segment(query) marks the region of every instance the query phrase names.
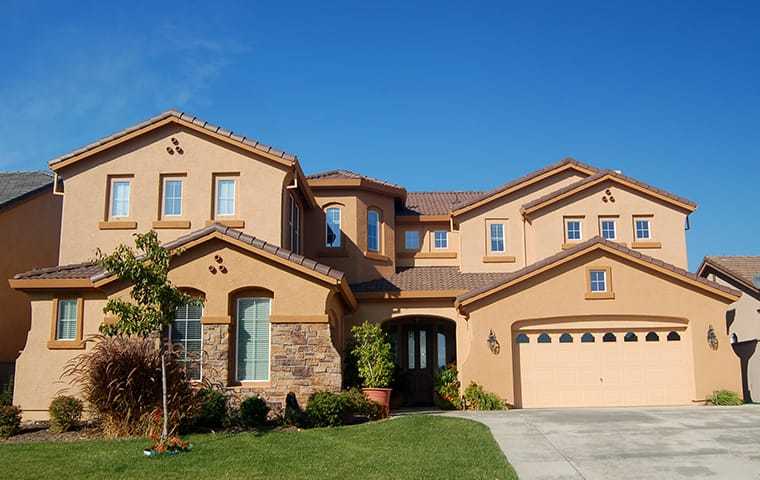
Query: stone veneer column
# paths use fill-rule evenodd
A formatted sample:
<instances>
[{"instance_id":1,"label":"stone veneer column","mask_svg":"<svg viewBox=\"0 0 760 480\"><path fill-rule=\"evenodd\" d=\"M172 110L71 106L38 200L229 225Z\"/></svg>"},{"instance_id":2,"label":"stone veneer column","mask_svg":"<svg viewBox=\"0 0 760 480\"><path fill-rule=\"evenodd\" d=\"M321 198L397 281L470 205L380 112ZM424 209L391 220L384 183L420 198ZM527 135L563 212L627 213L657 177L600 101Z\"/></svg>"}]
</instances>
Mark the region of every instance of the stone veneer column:
<instances>
[{"instance_id":1,"label":"stone veneer column","mask_svg":"<svg viewBox=\"0 0 760 480\"><path fill-rule=\"evenodd\" d=\"M213 383L227 387L230 377L230 364L229 352L230 338L230 325L226 324L203 324L203 377Z\"/></svg>"}]
</instances>

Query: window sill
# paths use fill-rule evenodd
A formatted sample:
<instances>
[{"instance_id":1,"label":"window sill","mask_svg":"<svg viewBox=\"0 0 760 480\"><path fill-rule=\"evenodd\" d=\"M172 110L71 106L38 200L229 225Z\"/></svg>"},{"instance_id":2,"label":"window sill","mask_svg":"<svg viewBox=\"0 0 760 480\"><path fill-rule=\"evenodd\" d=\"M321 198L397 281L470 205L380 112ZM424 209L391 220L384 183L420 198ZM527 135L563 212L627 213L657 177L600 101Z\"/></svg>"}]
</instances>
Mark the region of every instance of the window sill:
<instances>
[{"instance_id":1,"label":"window sill","mask_svg":"<svg viewBox=\"0 0 760 480\"><path fill-rule=\"evenodd\" d=\"M364 251L364 256L368 259L374 261L386 263L390 263L392 262L390 258L389 257L376 252L366 251L365 253Z\"/></svg>"},{"instance_id":2,"label":"window sill","mask_svg":"<svg viewBox=\"0 0 760 480\"><path fill-rule=\"evenodd\" d=\"M269 380L251 381L253 380L245 380L243 381L237 381L229 386L228 388L236 392L247 389L252 389L270 387L272 382Z\"/></svg>"},{"instance_id":3,"label":"window sill","mask_svg":"<svg viewBox=\"0 0 760 480\"><path fill-rule=\"evenodd\" d=\"M155 229L189 229L191 226L191 222L186 220L160 220L152 222L152 227Z\"/></svg>"},{"instance_id":4,"label":"window sill","mask_svg":"<svg viewBox=\"0 0 760 480\"><path fill-rule=\"evenodd\" d=\"M614 292L587 292L585 296L585 300L595 300L614 299L615 297Z\"/></svg>"},{"instance_id":5,"label":"window sill","mask_svg":"<svg viewBox=\"0 0 760 480\"><path fill-rule=\"evenodd\" d=\"M98 227L101 230L129 230L137 228L137 221L118 221L112 220L110 221L103 221L99 222Z\"/></svg>"},{"instance_id":6,"label":"window sill","mask_svg":"<svg viewBox=\"0 0 760 480\"><path fill-rule=\"evenodd\" d=\"M631 246L635 249L661 249L661 242L645 241L634 241Z\"/></svg>"},{"instance_id":7,"label":"window sill","mask_svg":"<svg viewBox=\"0 0 760 480\"><path fill-rule=\"evenodd\" d=\"M84 350L86 346L85 342L81 340L49 340L47 343L47 348L50 350Z\"/></svg>"},{"instance_id":8,"label":"window sill","mask_svg":"<svg viewBox=\"0 0 760 480\"><path fill-rule=\"evenodd\" d=\"M399 258L429 259L453 259L457 258L457 253L448 251L432 252L423 252L406 251L398 253Z\"/></svg>"},{"instance_id":9,"label":"window sill","mask_svg":"<svg viewBox=\"0 0 760 480\"><path fill-rule=\"evenodd\" d=\"M215 223L230 228L245 228L245 220L229 219L215 219L213 220L209 220L206 222L206 226L209 226Z\"/></svg>"},{"instance_id":10,"label":"window sill","mask_svg":"<svg viewBox=\"0 0 760 480\"><path fill-rule=\"evenodd\" d=\"M332 248L328 247L324 247L318 251L317 256L322 257L341 258L349 256L344 247L340 247Z\"/></svg>"},{"instance_id":11,"label":"window sill","mask_svg":"<svg viewBox=\"0 0 760 480\"><path fill-rule=\"evenodd\" d=\"M482 257L482 263L516 263L516 256L500 255L490 255Z\"/></svg>"}]
</instances>

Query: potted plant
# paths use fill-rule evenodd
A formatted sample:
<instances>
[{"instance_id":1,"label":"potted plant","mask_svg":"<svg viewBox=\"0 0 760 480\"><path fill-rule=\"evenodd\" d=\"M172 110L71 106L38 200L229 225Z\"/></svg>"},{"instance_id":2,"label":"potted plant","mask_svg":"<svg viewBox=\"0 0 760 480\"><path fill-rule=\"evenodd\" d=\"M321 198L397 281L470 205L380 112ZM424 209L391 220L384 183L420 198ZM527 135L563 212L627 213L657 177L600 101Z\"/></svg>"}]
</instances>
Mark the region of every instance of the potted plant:
<instances>
[{"instance_id":1,"label":"potted plant","mask_svg":"<svg viewBox=\"0 0 760 480\"><path fill-rule=\"evenodd\" d=\"M389 412L391 390L390 386L393 377L394 363L390 343L379 325L364 322L363 324L352 328L355 342L352 353L356 361L357 370L362 382L364 395L370 400L380 404L385 414Z\"/></svg>"}]
</instances>

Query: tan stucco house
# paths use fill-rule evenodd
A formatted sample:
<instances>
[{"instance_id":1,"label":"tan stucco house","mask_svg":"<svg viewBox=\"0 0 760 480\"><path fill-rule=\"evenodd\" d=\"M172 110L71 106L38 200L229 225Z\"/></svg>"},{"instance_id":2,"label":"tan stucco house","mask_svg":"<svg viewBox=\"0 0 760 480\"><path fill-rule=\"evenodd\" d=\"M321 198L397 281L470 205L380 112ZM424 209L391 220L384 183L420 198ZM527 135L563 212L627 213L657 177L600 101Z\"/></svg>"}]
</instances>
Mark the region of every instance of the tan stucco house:
<instances>
[{"instance_id":1,"label":"tan stucco house","mask_svg":"<svg viewBox=\"0 0 760 480\"><path fill-rule=\"evenodd\" d=\"M30 295L32 328L18 363L15 398L28 418L44 418L53 393L70 387L60 373L65 362L93 345L88 338L106 321L101 308L109 297L125 295L126 287L91 262L97 247L107 252L136 233L155 228L167 248L177 252L169 277L175 284L205 298L205 307L179 310L171 337L202 358L188 357L193 378L220 382L236 395L260 394L276 405L292 390L302 402L314 391L340 389L349 328L364 321L381 323L391 337L399 372L396 387L400 400L410 405L431 403L434 372L455 361L463 383L478 382L518 407L692 404L719 388L740 389L740 366L722 324L726 307L740 298L740 291L686 272L686 223L695 203L618 173L566 159L486 192L407 192L403 186L340 169L306 176L294 156L186 114L170 111L49 163L60 181L64 199L60 254L58 264L16 275L9 284Z\"/></svg>"},{"instance_id":2,"label":"tan stucco house","mask_svg":"<svg viewBox=\"0 0 760 480\"><path fill-rule=\"evenodd\" d=\"M707 256L697 270L700 276L738 290L742 293L741 298L727 307L725 319L725 328L736 353L741 358L742 387L744 399L748 402L760 402L760 352L757 352L757 344L760 339L760 256Z\"/></svg>"},{"instance_id":3,"label":"tan stucco house","mask_svg":"<svg viewBox=\"0 0 760 480\"><path fill-rule=\"evenodd\" d=\"M53 177L49 172L28 171L24 172L0 172L0 262L0 274L5 280L17 273L42 265L57 264L61 219L62 197L54 195L52 188ZM0 284L0 390L5 388L13 375L15 362L25 344L30 325L30 306L27 295L13 289L3 280ZM34 234L35 242L29 242L30 234Z\"/></svg>"}]
</instances>

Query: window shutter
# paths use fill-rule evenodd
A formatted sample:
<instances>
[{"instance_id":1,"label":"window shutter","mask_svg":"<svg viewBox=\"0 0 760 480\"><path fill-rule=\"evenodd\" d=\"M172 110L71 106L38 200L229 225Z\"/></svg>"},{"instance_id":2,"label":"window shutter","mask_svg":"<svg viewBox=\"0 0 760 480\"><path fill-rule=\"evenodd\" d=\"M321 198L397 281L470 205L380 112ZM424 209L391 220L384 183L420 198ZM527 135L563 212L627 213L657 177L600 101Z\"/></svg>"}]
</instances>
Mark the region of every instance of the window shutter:
<instances>
[{"instance_id":1,"label":"window shutter","mask_svg":"<svg viewBox=\"0 0 760 480\"><path fill-rule=\"evenodd\" d=\"M270 300L266 298L239 299L238 310L238 337L237 341L238 347L238 374L239 380L268 380L269 374L269 348L270 324L269 320Z\"/></svg>"}]
</instances>

